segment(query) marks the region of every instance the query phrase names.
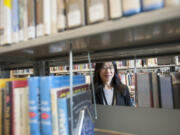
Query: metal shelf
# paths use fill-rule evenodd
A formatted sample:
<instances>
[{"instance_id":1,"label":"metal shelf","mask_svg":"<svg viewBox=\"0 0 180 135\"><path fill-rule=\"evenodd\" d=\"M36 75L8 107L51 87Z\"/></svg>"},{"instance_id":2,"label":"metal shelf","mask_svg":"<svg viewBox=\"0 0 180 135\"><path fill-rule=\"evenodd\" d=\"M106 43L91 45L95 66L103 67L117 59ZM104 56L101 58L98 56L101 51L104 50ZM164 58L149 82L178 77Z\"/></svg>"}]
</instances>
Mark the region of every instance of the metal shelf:
<instances>
[{"instance_id":1,"label":"metal shelf","mask_svg":"<svg viewBox=\"0 0 180 135\"><path fill-rule=\"evenodd\" d=\"M110 20L106 22L102 22L97 24L90 25L75 29L65 31L60 33L42 37L32 40L22 42L15 44L0 47L0 64L11 65L15 66L21 64L33 64L34 61L48 60L53 66L53 63L58 62L63 63L68 61L68 56L70 47L69 46L72 42L72 46L74 57L74 62L78 63L82 63L87 62L87 52L91 51L92 61L100 61L118 59L124 59L138 57L136 58L145 57L149 57L163 55L175 55L180 53L180 13L179 15L180 6L175 6L177 7L165 8L156 11L146 12L132 16L128 17L124 17L117 20Z\"/></svg>"},{"instance_id":2,"label":"metal shelf","mask_svg":"<svg viewBox=\"0 0 180 135\"><path fill-rule=\"evenodd\" d=\"M97 105L98 118L99 119L95 121L95 128L100 129L104 129L107 131L113 131L119 133L119 134L123 132L123 133L128 135L128 133L132 135L171 135L169 134L175 135L179 135L180 133L179 123L180 121L180 110L175 109L175 110L171 109L167 109L147 108L137 108L131 107L115 106L111 106ZM105 134L105 133L96 132L96 135L114 135L109 133Z\"/></svg>"}]
</instances>

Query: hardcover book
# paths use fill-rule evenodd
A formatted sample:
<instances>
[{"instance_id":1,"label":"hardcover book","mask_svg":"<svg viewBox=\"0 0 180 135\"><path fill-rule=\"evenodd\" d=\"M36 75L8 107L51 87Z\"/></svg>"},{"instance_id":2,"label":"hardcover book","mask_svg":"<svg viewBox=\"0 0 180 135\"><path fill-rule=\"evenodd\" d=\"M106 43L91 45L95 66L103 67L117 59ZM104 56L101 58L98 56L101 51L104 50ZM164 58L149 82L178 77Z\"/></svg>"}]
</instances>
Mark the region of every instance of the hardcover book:
<instances>
[{"instance_id":1,"label":"hardcover book","mask_svg":"<svg viewBox=\"0 0 180 135\"><path fill-rule=\"evenodd\" d=\"M174 108L173 97L172 81L172 80L171 76L167 75L162 75L158 77L160 78L159 79L160 95L160 102L161 100L160 104L162 108L169 108L167 109L172 108L170 109Z\"/></svg>"},{"instance_id":2,"label":"hardcover book","mask_svg":"<svg viewBox=\"0 0 180 135\"><path fill-rule=\"evenodd\" d=\"M72 28L81 26L85 25L85 0L66 0L66 4L67 18L67 26L68 28Z\"/></svg>"},{"instance_id":3,"label":"hardcover book","mask_svg":"<svg viewBox=\"0 0 180 135\"><path fill-rule=\"evenodd\" d=\"M32 77L28 79L29 95L29 110L30 126L30 135L40 135L40 111L39 113L40 109L40 78L38 77Z\"/></svg>"},{"instance_id":4,"label":"hardcover book","mask_svg":"<svg viewBox=\"0 0 180 135\"><path fill-rule=\"evenodd\" d=\"M178 72L174 72L176 73L172 73L172 81L173 87L174 101L174 108L179 109L180 109L180 73Z\"/></svg>"},{"instance_id":5,"label":"hardcover book","mask_svg":"<svg viewBox=\"0 0 180 135\"><path fill-rule=\"evenodd\" d=\"M109 15L108 10L109 10L108 7L109 9L108 4L108 0L87 0L87 11L88 17L87 21L88 19L88 24L89 24L101 21L105 21L109 19Z\"/></svg>"}]
</instances>

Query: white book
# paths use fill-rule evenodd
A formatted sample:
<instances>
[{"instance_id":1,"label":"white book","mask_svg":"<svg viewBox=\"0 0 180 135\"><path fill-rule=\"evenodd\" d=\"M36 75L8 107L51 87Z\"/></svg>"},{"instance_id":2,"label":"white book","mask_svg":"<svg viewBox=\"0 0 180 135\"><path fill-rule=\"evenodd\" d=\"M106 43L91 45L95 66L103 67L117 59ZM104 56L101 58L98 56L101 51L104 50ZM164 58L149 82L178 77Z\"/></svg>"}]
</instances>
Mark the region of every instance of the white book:
<instances>
[{"instance_id":1,"label":"white book","mask_svg":"<svg viewBox=\"0 0 180 135\"><path fill-rule=\"evenodd\" d=\"M2 29L3 34L1 36L1 45L7 44L11 44L12 42L12 20L11 22L12 18L12 7L11 0L5 0L3 1L1 0L1 19L0 17L1 23L1 27L3 30Z\"/></svg>"},{"instance_id":2,"label":"white book","mask_svg":"<svg viewBox=\"0 0 180 135\"><path fill-rule=\"evenodd\" d=\"M57 33L57 0L51 0L51 33L54 33L52 34Z\"/></svg>"},{"instance_id":3,"label":"white book","mask_svg":"<svg viewBox=\"0 0 180 135\"><path fill-rule=\"evenodd\" d=\"M165 0L165 5L166 7L171 6L173 6L180 5L180 0Z\"/></svg>"},{"instance_id":4,"label":"white book","mask_svg":"<svg viewBox=\"0 0 180 135\"><path fill-rule=\"evenodd\" d=\"M20 91L15 88L14 91L14 129L15 135L21 135L21 115L20 111L22 110L20 110L21 102L21 96Z\"/></svg>"},{"instance_id":5,"label":"white book","mask_svg":"<svg viewBox=\"0 0 180 135\"><path fill-rule=\"evenodd\" d=\"M18 4L19 10L19 39L20 41L24 41L24 0L18 0L19 2L19 6Z\"/></svg>"},{"instance_id":6,"label":"white book","mask_svg":"<svg viewBox=\"0 0 180 135\"><path fill-rule=\"evenodd\" d=\"M24 17L22 18L24 18L23 22L24 20L24 41L28 40L28 4L27 6L28 0L24 0Z\"/></svg>"},{"instance_id":7,"label":"white book","mask_svg":"<svg viewBox=\"0 0 180 135\"><path fill-rule=\"evenodd\" d=\"M110 10L110 18L113 18L111 19L122 17L122 0L109 0Z\"/></svg>"},{"instance_id":8,"label":"white book","mask_svg":"<svg viewBox=\"0 0 180 135\"><path fill-rule=\"evenodd\" d=\"M58 124L58 111L57 96L57 91L58 91L62 88L53 88L55 89L51 89L50 93L51 91L50 95L51 93L51 102L52 116L52 123L53 131L53 135L59 135Z\"/></svg>"},{"instance_id":9,"label":"white book","mask_svg":"<svg viewBox=\"0 0 180 135\"><path fill-rule=\"evenodd\" d=\"M22 98L22 102L21 111L22 109L21 118L21 122L22 120L21 125L22 123L21 128L21 135L28 135L30 134L29 121L29 111L28 96L28 87L21 87L23 88L18 88L18 89L20 92Z\"/></svg>"},{"instance_id":10,"label":"white book","mask_svg":"<svg viewBox=\"0 0 180 135\"><path fill-rule=\"evenodd\" d=\"M2 22L3 20L2 21L3 13L3 2L4 1L0 0L0 45L2 45L3 41L2 43L4 30Z\"/></svg>"},{"instance_id":11,"label":"white book","mask_svg":"<svg viewBox=\"0 0 180 135\"><path fill-rule=\"evenodd\" d=\"M51 34L51 4L52 4L51 0L44 0L43 3L43 13L44 17L43 15L44 23L44 34L47 35Z\"/></svg>"},{"instance_id":12,"label":"white book","mask_svg":"<svg viewBox=\"0 0 180 135\"><path fill-rule=\"evenodd\" d=\"M65 12L66 8L65 10L65 4L64 0L57 0L57 27L58 31L61 31L65 29L66 27L66 17Z\"/></svg>"},{"instance_id":13,"label":"white book","mask_svg":"<svg viewBox=\"0 0 180 135\"><path fill-rule=\"evenodd\" d=\"M127 16L125 15L131 15L137 13L139 13L141 8L141 5L140 0L122 0L123 15Z\"/></svg>"}]
</instances>

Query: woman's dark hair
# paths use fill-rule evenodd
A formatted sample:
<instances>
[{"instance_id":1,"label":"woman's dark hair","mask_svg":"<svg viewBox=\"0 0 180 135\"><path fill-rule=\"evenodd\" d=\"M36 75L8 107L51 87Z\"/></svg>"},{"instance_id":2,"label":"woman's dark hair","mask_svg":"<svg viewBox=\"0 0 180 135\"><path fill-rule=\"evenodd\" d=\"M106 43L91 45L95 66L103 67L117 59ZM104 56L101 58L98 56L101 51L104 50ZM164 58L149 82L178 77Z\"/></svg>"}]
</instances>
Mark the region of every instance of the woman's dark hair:
<instances>
[{"instance_id":1,"label":"woman's dark hair","mask_svg":"<svg viewBox=\"0 0 180 135\"><path fill-rule=\"evenodd\" d=\"M112 80L111 84L113 87L121 92L122 95L125 89L124 88L124 86L121 82L119 78L118 73L117 66L115 62L112 62L114 69L115 73L114 71L114 76ZM100 77L100 72L104 64L105 63L96 63L95 67L94 76L94 81L95 89L100 87L104 87L103 84L103 83Z\"/></svg>"}]
</instances>

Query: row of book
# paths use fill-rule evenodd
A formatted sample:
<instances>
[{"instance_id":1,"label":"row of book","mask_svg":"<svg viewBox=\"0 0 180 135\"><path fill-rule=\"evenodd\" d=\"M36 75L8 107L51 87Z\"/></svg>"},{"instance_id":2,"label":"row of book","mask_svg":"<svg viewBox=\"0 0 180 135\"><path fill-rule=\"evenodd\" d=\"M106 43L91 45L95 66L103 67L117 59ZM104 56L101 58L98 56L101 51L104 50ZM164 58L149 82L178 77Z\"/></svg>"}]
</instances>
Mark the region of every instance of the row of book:
<instances>
[{"instance_id":1,"label":"row of book","mask_svg":"<svg viewBox=\"0 0 180 135\"><path fill-rule=\"evenodd\" d=\"M140 73L136 74L136 79L135 83L136 89L136 105L139 107L145 107L164 108L171 108L180 109L180 72L175 72L173 73L165 74L147 73Z\"/></svg>"},{"instance_id":2,"label":"row of book","mask_svg":"<svg viewBox=\"0 0 180 135\"><path fill-rule=\"evenodd\" d=\"M85 135L89 134L94 135L94 126L93 121L94 115L92 107L92 102L91 93L89 90L89 85L85 83L84 76L73 76L73 106L71 111L71 103L69 85L69 76L48 76L46 77L34 77L18 79L0 79L0 123L0 135L62 135L60 134L69 135Z\"/></svg>"},{"instance_id":3,"label":"row of book","mask_svg":"<svg viewBox=\"0 0 180 135\"><path fill-rule=\"evenodd\" d=\"M180 3L180 0L44 0L1 0L0 3L0 45L10 44L28 40L29 39L34 39L34 38L52 34L68 29L86 25L102 21L107 21L108 19L112 19L119 18L123 16L127 16L139 13L142 11L147 11L161 8L167 6L176 5Z\"/></svg>"}]
</instances>

